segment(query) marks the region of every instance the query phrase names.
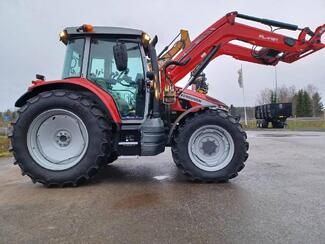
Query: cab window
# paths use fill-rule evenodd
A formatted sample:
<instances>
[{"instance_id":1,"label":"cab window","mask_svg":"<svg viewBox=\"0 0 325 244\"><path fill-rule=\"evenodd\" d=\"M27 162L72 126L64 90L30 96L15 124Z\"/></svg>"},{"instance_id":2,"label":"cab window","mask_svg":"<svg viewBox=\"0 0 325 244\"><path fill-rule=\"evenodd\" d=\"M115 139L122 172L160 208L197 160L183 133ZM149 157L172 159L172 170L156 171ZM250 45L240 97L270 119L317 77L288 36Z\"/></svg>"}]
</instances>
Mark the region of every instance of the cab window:
<instances>
[{"instance_id":1,"label":"cab window","mask_svg":"<svg viewBox=\"0 0 325 244\"><path fill-rule=\"evenodd\" d=\"M73 77L80 77L81 75L81 69L83 56L85 39L83 38L76 38L74 39L70 39L67 45L66 53L65 58L63 72L62 77L63 79Z\"/></svg>"},{"instance_id":2,"label":"cab window","mask_svg":"<svg viewBox=\"0 0 325 244\"><path fill-rule=\"evenodd\" d=\"M143 119L145 100L144 75L142 57L139 44L135 42L126 42L128 53L128 67L126 71L118 71L115 64L113 52L113 46L116 44L116 40L93 38L91 41L91 45L89 63L88 67L87 78L106 91L111 94L115 101L122 118L123 119Z\"/></svg>"}]
</instances>

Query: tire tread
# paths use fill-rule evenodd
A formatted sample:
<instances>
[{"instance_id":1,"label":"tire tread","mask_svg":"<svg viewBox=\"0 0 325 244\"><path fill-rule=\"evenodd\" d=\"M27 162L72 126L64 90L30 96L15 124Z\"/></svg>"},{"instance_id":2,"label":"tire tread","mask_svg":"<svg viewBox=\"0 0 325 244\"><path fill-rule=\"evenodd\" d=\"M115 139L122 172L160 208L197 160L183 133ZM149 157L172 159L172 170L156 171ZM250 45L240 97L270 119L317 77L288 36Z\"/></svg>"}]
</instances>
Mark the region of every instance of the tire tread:
<instances>
[{"instance_id":1,"label":"tire tread","mask_svg":"<svg viewBox=\"0 0 325 244\"><path fill-rule=\"evenodd\" d=\"M229 114L224 111L220 110L212 110L203 110L192 114L186 118L184 120L179 126L174 135L171 149L174 162L177 168L179 168L183 174L190 178L191 181L198 182L208 183L213 182L226 182L230 179L234 178L238 176L238 172L240 172L245 166L244 162L248 159L249 154L247 152L249 148L249 144L247 141L247 134L242 128L241 124ZM184 166L184 163L181 158L182 158L179 152L178 146L180 143L181 138L180 135L183 135L185 129L188 124L192 123L193 119L195 119L203 115L213 117L217 116L233 124L242 135L245 145L245 150L242 162L238 163L236 168L226 176L223 178L211 179L207 179L203 177L195 176Z\"/></svg>"},{"instance_id":2,"label":"tire tread","mask_svg":"<svg viewBox=\"0 0 325 244\"><path fill-rule=\"evenodd\" d=\"M31 172L27 172L24 167L22 162L18 160L14 152L13 154L15 159L13 164L17 164L22 170L22 175L26 175L30 177L33 183L40 183L48 187L56 187L77 186L85 182L88 182L97 172L100 167L106 164L106 158L108 158L107 152L104 151L104 148L110 147L112 143L104 138L112 138L111 135L112 128L111 126L112 122L105 113L101 111L100 107L94 102L85 96L78 93L78 92L66 90L53 90L51 91L43 92L28 100L26 104L21 107L18 111L18 116L16 122L12 124L13 129L11 135L8 137L10 138L12 147L15 148L14 134L15 132L14 128L19 120L19 118L28 108L30 106L36 102L46 99L52 96L61 97L65 96L69 99L74 100L79 100L81 106L87 107L90 112L100 121L99 127L104 135L101 140L101 144L100 148L101 152L94 161L95 163L93 164L81 175L72 179L60 182L52 180L47 181L36 178Z\"/></svg>"}]
</instances>

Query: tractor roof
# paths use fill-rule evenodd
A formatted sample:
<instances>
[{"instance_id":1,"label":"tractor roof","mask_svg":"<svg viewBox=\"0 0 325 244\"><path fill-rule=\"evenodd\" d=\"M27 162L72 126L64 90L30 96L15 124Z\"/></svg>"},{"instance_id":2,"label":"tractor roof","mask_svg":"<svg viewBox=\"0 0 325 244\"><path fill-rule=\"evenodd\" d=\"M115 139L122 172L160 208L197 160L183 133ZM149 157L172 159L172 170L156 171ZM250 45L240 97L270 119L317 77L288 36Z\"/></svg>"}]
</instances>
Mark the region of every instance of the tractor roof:
<instances>
[{"instance_id":1,"label":"tractor roof","mask_svg":"<svg viewBox=\"0 0 325 244\"><path fill-rule=\"evenodd\" d=\"M143 32L142 30L126 28L114 27L108 27L98 26L94 26L93 29L93 31L89 32L78 31L78 28L80 27L69 27L65 28L65 29L69 35L79 35L92 34L90 35L97 34L103 34L120 35L139 36L141 36Z\"/></svg>"}]
</instances>

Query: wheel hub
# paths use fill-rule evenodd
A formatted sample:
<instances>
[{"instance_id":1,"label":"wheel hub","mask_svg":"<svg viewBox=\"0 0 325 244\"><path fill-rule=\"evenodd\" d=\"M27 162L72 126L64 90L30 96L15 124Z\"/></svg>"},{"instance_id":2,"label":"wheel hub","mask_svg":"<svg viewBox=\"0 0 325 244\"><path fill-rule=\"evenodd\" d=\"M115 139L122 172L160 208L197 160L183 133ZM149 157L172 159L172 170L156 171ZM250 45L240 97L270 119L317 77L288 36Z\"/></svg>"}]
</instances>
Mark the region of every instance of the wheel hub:
<instances>
[{"instance_id":1,"label":"wheel hub","mask_svg":"<svg viewBox=\"0 0 325 244\"><path fill-rule=\"evenodd\" d=\"M70 143L72 139L71 133L65 130L61 130L56 133L56 135L55 142L61 147L67 147Z\"/></svg>"},{"instance_id":2,"label":"wheel hub","mask_svg":"<svg viewBox=\"0 0 325 244\"><path fill-rule=\"evenodd\" d=\"M199 168L206 171L216 171L221 169L225 167L229 164L232 159L234 152L234 142L231 136L228 131L221 127L216 125L207 125L200 128L193 132L188 143L188 152L191 159L194 164Z\"/></svg>"},{"instance_id":3,"label":"wheel hub","mask_svg":"<svg viewBox=\"0 0 325 244\"><path fill-rule=\"evenodd\" d=\"M55 142L61 147L65 147L69 146L70 143L72 139L71 137L72 137L70 132L65 130L59 130L56 134L55 138Z\"/></svg>"},{"instance_id":4,"label":"wheel hub","mask_svg":"<svg viewBox=\"0 0 325 244\"><path fill-rule=\"evenodd\" d=\"M53 109L44 112L39 115L32 121L27 134L27 145L31 156L32 156L36 163L45 168L52 170L64 170L72 167L78 163L86 152L88 145L88 134L86 126L80 118L75 114L69 111L62 109Z\"/></svg>"},{"instance_id":5,"label":"wheel hub","mask_svg":"<svg viewBox=\"0 0 325 244\"><path fill-rule=\"evenodd\" d=\"M206 141L202 142L202 147L200 148L202 151L204 155L206 155L210 156L216 153L218 145L217 147L216 142L216 141L212 139L211 141L210 141L209 137Z\"/></svg>"}]
</instances>

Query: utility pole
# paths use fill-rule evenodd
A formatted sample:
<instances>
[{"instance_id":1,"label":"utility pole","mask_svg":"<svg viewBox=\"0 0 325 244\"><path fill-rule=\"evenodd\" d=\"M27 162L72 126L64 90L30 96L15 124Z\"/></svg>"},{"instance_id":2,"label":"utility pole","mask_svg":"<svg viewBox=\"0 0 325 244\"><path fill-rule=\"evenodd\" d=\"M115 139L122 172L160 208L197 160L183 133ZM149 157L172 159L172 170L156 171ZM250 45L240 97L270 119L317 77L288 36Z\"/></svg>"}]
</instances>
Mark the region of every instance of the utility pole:
<instances>
[{"instance_id":1,"label":"utility pole","mask_svg":"<svg viewBox=\"0 0 325 244\"><path fill-rule=\"evenodd\" d=\"M278 83L278 81L277 68L275 65L275 96L274 94L275 98L275 103L277 103L277 97Z\"/></svg>"}]
</instances>

